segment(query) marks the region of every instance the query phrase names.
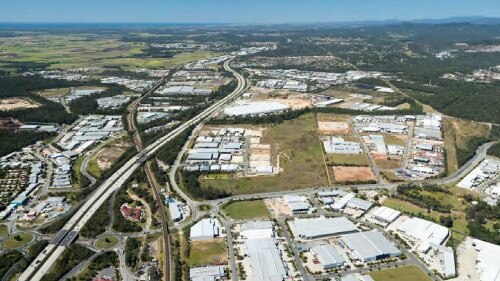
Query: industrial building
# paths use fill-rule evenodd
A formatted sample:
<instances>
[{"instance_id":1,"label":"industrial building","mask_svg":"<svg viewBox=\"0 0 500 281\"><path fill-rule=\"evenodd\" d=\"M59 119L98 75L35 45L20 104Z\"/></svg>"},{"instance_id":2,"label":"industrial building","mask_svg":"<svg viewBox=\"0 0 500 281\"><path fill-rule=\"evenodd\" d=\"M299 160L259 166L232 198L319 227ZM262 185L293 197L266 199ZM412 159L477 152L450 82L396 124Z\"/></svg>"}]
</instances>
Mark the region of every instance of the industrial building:
<instances>
[{"instance_id":1,"label":"industrial building","mask_svg":"<svg viewBox=\"0 0 500 281\"><path fill-rule=\"evenodd\" d=\"M190 280L193 281L215 281L222 280L225 276L225 266L208 266L206 267L202 267L190 268Z\"/></svg>"},{"instance_id":2,"label":"industrial building","mask_svg":"<svg viewBox=\"0 0 500 281\"><path fill-rule=\"evenodd\" d=\"M251 238L246 241L247 254L250 258L252 271L250 275L248 276L250 280L282 281L288 276L282 256L277 246L274 238L265 237L263 238Z\"/></svg>"},{"instance_id":3,"label":"industrial building","mask_svg":"<svg viewBox=\"0 0 500 281\"><path fill-rule=\"evenodd\" d=\"M449 236L450 232L448 228L432 222L418 218L412 217L414 218L409 218L404 221L397 226L397 229L401 236L407 240L411 241L415 249L421 252L427 252L431 246L431 243L442 245L446 240Z\"/></svg>"},{"instance_id":4,"label":"industrial building","mask_svg":"<svg viewBox=\"0 0 500 281\"><path fill-rule=\"evenodd\" d=\"M307 197L303 196L293 195L284 195L283 199L292 212L293 214L306 213L310 210L310 206L307 200Z\"/></svg>"},{"instance_id":5,"label":"industrial building","mask_svg":"<svg viewBox=\"0 0 500 281\"><path fill-rule=\"evenodd\" d=\"M324 140L323 143L325 153L348 154L358 154L362 153L362 151L360 143L356 142L345 141L342 137L338 137L332 136L331 137L327 137L327 140Z\"/></svg>"},{"instance_id":6,"label":"industrial building","mask_svg":"<svg viewBox=\"0 0 500 281\"><path fill-rule=\"evenodd\" d=\"M235 104L236 105L229 106L224 109L224 114L230 116L239 116L256 115L285 112L291 108L288 105L277 102L258 101L248 102L247 102Z\"/></svg>"},{"instance_id":7,"label":"industrial building","mask_svg":"<svg viewBox=\"0 0 500 281\"><path fill-rule=\"evenodd\" d=\"M401 212L391 208L389 208L385 206L380 206L382 207L377 207L372 213L372 217L377 220L384 223L391 223L395 221L401 214Z\"/></svg>"},{"instance_id":8,"label":"industrial building","mask_svg":"<svg viewBox=\"0 0 500 281\"><path fill-rule=\"evenodd\" d=\"M190 239L194 241L195 240L207 240L215 238L220 236L220 223L217 219L211 218L206 218L201 220L197 223L192 226L190 230Z\"/></svg>"},{"instance_id":9,"label":"industrial building","mask_svg":"<svg viewBox=\"0 0 500 281\"><path fill-rule=\"evenodd\" d=\"M333 246L328 244L326 244L317 246L311 248L311 252L319 261L323 267L323 270L328 270L337 267L343 266L345 261L343 258Z\"/></svg>"},{"instance_id":10,"label":"industrial building","mask_svg":"<svg viewBox=\"0 0 500 281\"><path fill-rule=\"evenodd\" d=\"M289 221L289 225L292 232L294 236L298 239L303 239L307 240L314 239L325 238L354 232L358 231L356 227L351 221L344 217L337 217L333 218L319 217L320 218L301 219L297 219Z\"/></svg>"},{"instance_id":11,"label":"industrial building","mask_svg":"<svg viewBox=\"0 0 500 281\"><path fill-rule=\"evenodd\" d=\"M376 230L370 230L372 231L354 233L345 235L342 236L341 241L351 250L352 256L355 259L364 262L374 261L391 257L396 257L401 255L401 251L381 233Z\"/></svg>"},{"instance_id":12,"label":"industrial building","mask_svg":"<svg viewBox=\"0 0 500 281\"><path fill-rule=\"evenodd\" d=\"M270 237L274 237L273 226L271 221L253 221L242 224L240 228L240 235L244 238L255 238Z\"/></svg>"}]
</instances>

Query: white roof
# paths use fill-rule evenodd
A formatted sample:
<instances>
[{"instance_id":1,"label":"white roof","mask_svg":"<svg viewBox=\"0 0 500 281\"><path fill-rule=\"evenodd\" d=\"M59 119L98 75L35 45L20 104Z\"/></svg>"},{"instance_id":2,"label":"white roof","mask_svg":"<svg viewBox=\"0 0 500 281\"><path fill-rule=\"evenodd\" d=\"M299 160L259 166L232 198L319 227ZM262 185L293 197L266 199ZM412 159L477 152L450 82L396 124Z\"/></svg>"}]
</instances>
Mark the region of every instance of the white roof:
<instances>
[{"instance_id":1,"label":"white roof","mask_svg":"<svg viewBox=\"0 0 500 281\"><path fill-rule=\"evenodd\" d=\"M343 258L333 246L329 244L325 244L327 245L321 245L311 248L311 252L316 256L321 263L325 266L334 265L332 266L341 265L345 262Z\"/></svg>"},{"instance_id":2,"label":"white roof","mask_svg":"<svg viewBox=\"0 0 500 281\"><path fill-rule=\"evenodd\" d=\"M258 101L260 102L248 102L236 105L231 106L224 109L224 114L229 115L235 116L242 115L251 115L268 113L281 111L286 110L290 108L288 105L277 102Z\"/></svg>"},{"instance_id":3,"label":"white roof","mask_svg":"<svg viewBox=\"0 0 500 281\"><path fill-rule=\"evenodd\" d=\"M479 273L481 281L498 281L500 277L500 264L497 259L500 257L500 246L486 242L476 239L472 241L476 244L475 248L478 251L476 261L476 266Z\"/></svg>"},{"instance_id":4,"label":"white roof","mask_svg":"<svg viewBox=\"0 0 500 281\"><path fill-rule=\"evenodd\" d=\"M295 237L298 237L306 239L312 239L322 237L333 236L358 231L355 225L345 217L328 218L322 217L318 218L302 219L296 219L289 222L290 227Z\"/></svg>"},{"instance_id":5,"label":"white roof","mask_svg":"<svg viewBox=\"0 0 500 281\"><path fill-rule=\"evenodd\" d=\"M246 240L247 252L250 258L252 268L250 276L249 276L251 280L282 281L287 275L283 262L275 241L273 238L258 238L254 239L250 239Z\"/></svg>"},{"instance_id":6,"label":"white roof","mask_svg":"<svg viewBox=\"0 0 500 281\"><path fill-rule=\"evenodd\" d=\"M373 212L372 214L375 219L380 220L386 222L392 222L398 218L401 214L401 212L397 210L383 206L379 207L377 207Z\"/></svg>"},{"instance_id":7,"label":"white roof","mask_svg":"<svg viewBox=\"0 0 500 281\"><path fill-rule=\"evenodd\" d=\"M212 238L219 235L219 223L217 220L210 218L205 218L207 219L203 219L191 227L190 234L190 238L193 239L201 238L206 237L212 237Z\"/></svg>"},{"instance_id":8,"label":"white roof","mask_svg":"<svg viewBox=\"0 0 500 281\"><path fill-rule=\"evenodd\" d=\"M414 240L418 241L418 249L421 251L426 251L430 245L430 243L441 245L445 241L449 234L449 230L445 227L435 223L429 221L414 217L406 220L397 226L397 230L409 236Z\"/></svg>"}]
</instances>

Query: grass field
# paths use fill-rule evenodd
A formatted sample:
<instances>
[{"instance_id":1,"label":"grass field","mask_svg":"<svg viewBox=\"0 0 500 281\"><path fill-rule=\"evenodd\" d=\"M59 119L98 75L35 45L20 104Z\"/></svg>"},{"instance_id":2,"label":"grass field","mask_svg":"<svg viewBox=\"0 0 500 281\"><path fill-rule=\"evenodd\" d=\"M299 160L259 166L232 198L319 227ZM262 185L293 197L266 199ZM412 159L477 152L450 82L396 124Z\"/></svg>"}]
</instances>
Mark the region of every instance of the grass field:
<instances>
[{"instance_id":1,"label":"grass field","mask_svg":"<svg viewBox=\"0 0 500 281\"><path fill-rule=\"evenodd\" d=\"M352 165L365 166L369 166L369 161L366 154L325 154L325 157L328 165Z\"/></svg>"},{"instance_id":2,"label":"grass field","mask_svg":"<svg viewBox=\"0 0 500 281\"><path fill-rule=\"evenodd\" d=\"M73 187L77 189L81 187L82 179L83 175L80 173L80 169L82 165L85 156L79 156L81 157L77 158L72 166L73 173L75 176L75 180L73 186Z\"/></svg>"},{"instance_id":3,"label":"grass field","mask_svg":"<svg viewBox=\"0 0 500 281\"><path fill-rule=\"evenodd\" d=\"M254 200L250 201L236 201L231 203L224 208L224 210L228 215L234 219L250 219L268 217L270 215L269 211L262 200Z\"/></svg>"},{"instance_id":4,"label":"grass field","mask_svg":"<svg viewBox=\"0 0 500 281\"><path fill-rule=\"evenodd\" d=\"M116 236L108 236L100 238L95 242L95 247L99 248L100 249L108 249L113 247L118 244L119 240L120 239Z\"/></svg>"},{"instance_id":5,"label":"grass field","mask_svg":"<svg viewBox=\"0 0 500 281\"><path fill-rule=\"evenodd\" d=\"M21 62L31 62L46 63L50 64L50 68L71 68L101 66L117 66L124 69L141 68L171 68L193 61L215 56L217 54L206 51L199 51L191 53L183 53L170 58L142 58L136 56L143 53L143 49L148 47L146 43L130 42L125 42L121 41L119 35L74 34L58 35L39 33L41 34L28 34L24 36L5 38L0 42L0 63L6 63L10 61ZM46 47L51 45L51 49Z\"/></svg>"},{"instance_id":6,"label":"grass field","mask_svg":"<svg viewBox=\"0 0 500 281\"><path fill-rule=\"evenodd\" d=\"M388 160L382 159L376 159L374 160L377 166L381 169L396 169L401 167L402 162L397 160L393 160L387 159Z\"/></svg>"},{"instance_id":7,"label":"grass field","mask_svg":"<svg viewBox=\"0 0 500 281\"><path fill-rule=\"evenodd\" d=\"M226 190L234 194L243 194L274 191L287 190L317 186L323 186L327 184L328 180L323 159L323 153L317 130L315 120L313 114L305 114L295 119L286 121L282 123L274 125L270 125L264 130L261 142L271 144L271 162L274 164L279 156L279 165L284 171L276 175L227 179L210 179L200 178L201 185L205 187L209 186Z\"/></svg>"},{"instance_id":8,"label":"grass field","mask_svg":"<svg viewBox=\"0 0 500 281\"><path fill-rule=\"evenodd\" d=\"M225 243L224 238L216 238L218 239L199 241L195 241L191 242L189 261L189 266L199 266L210 265L218 263L225 263L228 259L227 248Z\"/></svg>"},{"instance_id":9,"label":"grass field","mask_svg":"<svg viewBox=\"0 0 500 281\"><path fill-rule=\"evenodd\" d=\"M33 240L34 236L30 233L25 232L21 232L9 236L7 239L5 239L2 245L4 249L11 249L16 248L27 245L29 243Z\"/></svg>"},{"instance_id":10,"label":"grass field","mask_svg":"<svg viewBox=\"0 0 500 281\"><path fill-rule=\"evenodd\" d=\"M490 129L488 125L480 123L469 121L453 118L444 118L443 122L445 146L447 159L448 172L452 173L458 169L458 164L456 151L456 147L463 149L468 149L470 140L475 137L486 137L489 135Z\"/></svg>"},{"instance_id":11,"label":"grass field","mask_svg":"<svg viewBox=\"0 0 500 281\"><path fill-rule=\"evenodd\" d=\"M394 182L399 181L403 181L392 171L387 171L382 170L381 173L388 181Z\"/></svg>"},{"instance_id":12,"label":"grass field","mask_svg":"<svg viewBox=\"0 0 500 281\"><path fill-rule=\"evenodd\" d=\"M8 229L6 225L2 224L1 226L0 224L0 237L4 237L3 236L8 234Z\"/></svg>"},{"instance_id":13,"label":"grass field","mask_svg":"<svg viewBox=\"0 0 500 281\"><path fill-rule=\"evenodd\" d=\"M395 268L373 272L369 274L375 281L431 281L432 279L428 277L426 273L416 266L407 266L403 267Z\"/></svg>"}]
</instances>

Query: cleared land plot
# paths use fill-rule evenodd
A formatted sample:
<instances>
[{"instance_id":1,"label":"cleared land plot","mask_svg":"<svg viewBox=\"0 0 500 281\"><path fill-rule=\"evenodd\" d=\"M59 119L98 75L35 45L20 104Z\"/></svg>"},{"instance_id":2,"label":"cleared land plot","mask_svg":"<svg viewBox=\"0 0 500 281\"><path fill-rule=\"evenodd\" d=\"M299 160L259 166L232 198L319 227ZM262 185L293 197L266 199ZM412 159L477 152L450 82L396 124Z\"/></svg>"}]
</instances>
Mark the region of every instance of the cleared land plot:
<instances>
[{"instance_id":1,"label":"cleared land plot","mask_svg":"<svg viewBox=\"0 0 500 281\"><path fill-rule=\"evenodd\" d=\"M310 187L317 186L323 186L328 183L326 171L324 166L323 153L317 130L315 120L313 114L305 114L297 118L274 125L270 125L264 131L261 139L261 143L271 144L271 163L278 163L280 168L284 170L276 175L226 179L218 179L210 180L200 177L201 185L227 190L233 194L243 194L276 191ZM233 125L235 128L239 125Z\"/></svg>"},{"instance_id":2,"label":"cleared land plot","mask_svg":"<svg viewBox=\"0 0 500 281\"><path fill-rule=\"evenodd\" d=\"M68 94L70 90L69 88L56 88L52 89L48 89L43 91L38 94L46 98L53 97L57 97L64 96Z\"/></svg>"},{"instance_id":3,"label":"cleared land plot","mask_svg":"<svg viewBox=\"0 0 500 281\"><path fill-rule=\"evenodd\" d=\"M445 145L448 169L448 173L452 173L458 169L457 148L463 150L476 149L469 147L469 142L474 138L488 137L490 130L489 126L485 124L453 118L444 118L443 123Z\"/></svg>"},{"instance_id":4,"label":"cleared land plot","mask_svg":"<svg viewBox=\"0 0 500 281\"><path fill-rule=\"evenodd\" d=\"M23 98L8 98L6 99L0 99L0 111L6 111L22 109L37 108L41 105L34 102L29 99Z\"/></svg>"},{"instance_id":5,"label":"cleared land plot","mask_svg":"<svg viewBox=\"0 0 500 281\"><path fill-rule=\"evenodd\" d=\"M227 263L228 259L227 248L223 237L211 240L203 241L192 241L190 249L189 264L191 266L200 266L218 264L223 264Z\"/></svg>"},{"instance_id":6,"label":"cleared land plot","mask_svg":"<svg viewBox=\"0 0 500 281\"><path fill-rule=\"evenodd\" d=\"M432 279L428 277L426 273L416 266L407 266L403 267L390 269L386 269L379 271L373 272L369 274L375 281L431 281Z\"/></svg>"},{"instance_id":7,"label":"cleared land plot","mask_svg":"<svg viewBox=\"0 0 500 281\"><path fill-rule=\"evenodd\" d=\"M106 145L95 154L89 161L87 168L88 172L92 174L93 176L98 177L100 176L101 172L105 171L111 168L112 165L125 153L128 148L132 146L126 139L121 139Z\"/></svg>"},{"instance_id":8,"label":"cleared land plot","mask_svg":"<svg viewBox=\"0 0 500 281\"><path fill-rule=\"evenodd\" d=\"M377 166L381 169L396 169L401 167L401 161L388 159L376 159L374 160Z\"/></svg>"},{"instance_id":9,"label":"cleared land plot","mask_svg":"<svg viewBox=\"0 0 500 281\"><path fill-rule=\"evenodd\" d=\"M105 236L107 237L102 237L95 241L95 247L102 249L108 249L113 247L118 244L119 240L119 238L115 236Z\"/></svg>"},{"instance_id":10,"label":"cleared land plot","mask_svg":"<svg viewBox=\"0 0 500 281\"><path fill-rule=\"evenodd\" d=\"M22 233L18 233L10 235L2 244L3 248L7 249L11 249L16 248L27 245L29 243L33 240L34 236L30 233L24 232L20 232Z\"/></svg>"},{"instance_id":11,"label":"cleared land plot","mask_svg":"<svg viewBox=\"0 0 500 281\"><path fill-rule=\"evenodd\" d=\"M330 121L332 122L326 121L318 121L319 132L324 133L341 134L345 134L349 132L349 127L347 123L348 122L338 122Z\"/></svg>"},{"instance_id":12,"label":"cleared land plot","mask_svg":"<svg viewBox=\"0 0 500 281\"><path fill-rule=\"evenodd\" d=\"M366 154L325 154L326 161L328 165L335 166L349 165L360 166L369 166L369 161Z\"/></svg>"},{"instance_id":13,"label":"cleared land plot","mask_svg":"<svg viewBox=\"0 0 500 281\"><path fill-rule=\"evenodd\" d=\"M360 182L366 181L375 180L375 176L372 172L370 167L332 167L334 175L334 177L337 182L356 181L362 181Z\"/></svg>"},{"instance_id":14,"label":"cleared land plot","mask_svg":"<svg viewBox=\"0 0 500 281\"><path fill-rule=\"evenodd\" d=\"M231 203L224 208L224 210L231 218L236 219L251 219L258 218L269 217L270 214L263 200L254 200L250 201L236 201Z\"/></svg>"}]
</instances>

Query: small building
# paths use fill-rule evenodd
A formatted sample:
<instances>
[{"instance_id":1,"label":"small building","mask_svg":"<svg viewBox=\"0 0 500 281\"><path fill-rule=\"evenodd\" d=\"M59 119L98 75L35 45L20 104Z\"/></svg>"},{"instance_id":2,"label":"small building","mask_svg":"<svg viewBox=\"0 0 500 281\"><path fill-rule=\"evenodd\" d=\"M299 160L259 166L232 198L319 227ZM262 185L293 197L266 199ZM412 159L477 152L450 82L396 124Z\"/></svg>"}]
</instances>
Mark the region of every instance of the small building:
<instances>
[{"instance_id":1,"label":"small building","mask_svg":"<svg viewBox=\"0 0 500 281\"><path fill-rule=\"evenodd\" d=\"M195 240L207 240L215 238L215 237L219 237L220 233L220 225L219 221L213 218L206 218L201 220L197 223L192 226L190 232L190 239L194 241Z\"/></svg>"},{"instance_id":2,"label":"small building","mask_svg":"<svg viewBox=\"0 0 500 281\"><path fill-rule=\"evenodd\" d=\"M213 281L222 280L225 276L225 266L205 266L207 267L202 267L190 268L190 280L193 281Z\"/></svg>"},{"instance_id":3,"label":"small building","mask_svg":"<svg viewBox=\"0 0 500 281\"><path fill-rule=\"evenodd\" d=\"M326 244L317 246L311 248L311 252L319 261L323 267L323 270L326 270L331 269L337 267L343 266L343 265L345 261L343 258L333 246L328 244Z\"/></svg>"},{"instance_id":4,"label":"small building","mask_svg":"<svg viewBox=\"0 0 500 281\"><path fill-rule=\"evenodd\" d=\"M391 223L395 221L401 214L401 212L400 211L384 206L382 206L375 209L372 214L372 217L377 220L384 223Z\"/></svg>"}]
</instances>

